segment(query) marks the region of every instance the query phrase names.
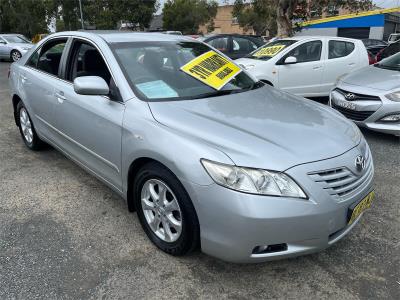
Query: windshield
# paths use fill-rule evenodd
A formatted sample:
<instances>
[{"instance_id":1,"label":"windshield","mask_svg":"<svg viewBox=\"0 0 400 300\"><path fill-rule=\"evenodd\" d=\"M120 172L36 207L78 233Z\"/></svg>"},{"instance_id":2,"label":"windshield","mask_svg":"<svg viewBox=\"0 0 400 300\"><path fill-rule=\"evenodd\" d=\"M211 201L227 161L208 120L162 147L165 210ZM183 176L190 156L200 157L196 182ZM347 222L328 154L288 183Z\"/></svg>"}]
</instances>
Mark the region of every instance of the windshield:
<instances>
[{"instance_id":1,"label":"windshield","mask_svg":"<svg viewBox=\"0 0 400 300\"><path fill-rule=\"evenodd\" d=\"M28 41L27 41L21 37L17 36L3 36L4 39L9 43L28 43Z\"/></svg>"},{"instance_id":2,"label":"windshield","mask_svg":"<svg viewBox=\"0 0 400 300\"><path fill-rule=\"evenodd\" d=\"M299 41L295 40L276 40L261 47L251 53L247 56L248 58L264 60L268 60L273 57L286 48L291 45Z\"/></svg>"},{"instance_id":3,"label":"windshield","mask_svg":"<svg viewBox=\"0 0 400 300\"><path fill-rule=\"evenodd\" d=\"M396 54L391 56L385 59L374 65L374 66L379 68L393 70L400 71L400 53L398 53Z\"/></svg>"},{"instance_id":4,"label":"windshield","mask_svg":"<svg viewBox=\"0 0 400 300\"><path fill-rule=\"evenodd\" d=\"M199 42L185 41L178 42L174 41L170 42L143 42L115 43L110 45L128 81L138 97L143 100L174 100L193 99L217 96L232 93L241 92L261 86L262 84L256 82L229 60L216 53L208 46ZM236 72L231 72L230 76L225 76L226 72L216 74L225 78L230 78L223 85L216 87L213 83L206 80L201 81L208 76L210 71L221 58L232 67L236 68ZM213 54L217 61L203 61L201 64L193 66L191 70L195 69L196 74L188 75L190 74L185 67L189 65L193 64L195 58L200 59L199 56L205 57L210 54ZM203 63L212 63L207 65Z\"/></svg>"}]
</instances>

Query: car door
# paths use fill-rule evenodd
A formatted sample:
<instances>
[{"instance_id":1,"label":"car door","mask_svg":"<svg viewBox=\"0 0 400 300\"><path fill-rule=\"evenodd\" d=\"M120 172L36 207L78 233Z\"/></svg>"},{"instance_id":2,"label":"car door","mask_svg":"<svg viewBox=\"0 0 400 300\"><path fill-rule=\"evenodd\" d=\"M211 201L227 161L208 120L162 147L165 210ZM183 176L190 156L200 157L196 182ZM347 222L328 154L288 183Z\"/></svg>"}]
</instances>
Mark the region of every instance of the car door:
<instances>
[{"instance_id":1,"label":"car door","mask_svg":"<svg viewBox=\"0 0 400 300\"><path fill-rule=\"evenodd\" d=\"M9 48L6 41L1 37L0 38L0 57L3 58L8 58L10 57L10 53Z\"/></svg>"},{"instance_id":2,"label":"car door","mask_svg":"<svg viewBox=\"0 0 400 300\"><path fill-rule=\"evenodd\" d=\"M356 46L353 42L341 40L333 40L329 39L327 46L328 50L327 53L327 57L323 74L322 78L321 88L324 93L328 95L331 89L332 89L337 78L343 74L351 72L359 66L359 54L356 50Z\"/></svg>"},{"instance_id":3,"label":"car door","mask_svg":"<svg viewBox=\"0 0 400 300\"><path fill-rule=\"evenodd\" d=\"M86 95L79 95L74 91L73 80L78 77L85 76L100 76L112 87L114 86L112 74L101 53L93 43L85 41L74 39L69 50L68 59L65 64L64 82L60 82L55 86L57 99L56 112L57 119L56 126L59 132L59 138L57 142L62 149L86 167L118 190L122 191L121 170L121 150L122 122L125 107L124 103L106 96Z\"/></svg>"},{"instance_id":4,"label":"car door","mask_svg":"<svg viewBox=\"0 0 400 300\"><path fill-rule=\"evenodd\" d=\"M48 41L40 48L35 51L27 61L24 67L21 69L19 81L20 88L23 94L23 100L26 100L26 105L35 125L37 131L46 138L52 140L57 137L55 129L55 108L56 102L54 86L63 80L59 79L60 69L60 64L68 38L57 38Z\"/></svg>"},{"instance_id":5,"label":"car door","mask_svg":"<svg viewBox=\"0 0 400 300\"><path fill-rule=\"evenodd\" d=\"M321 40L314 40L305 42L292 49L277 62L278 87L281 89L294 94L308 96L318 95L320 92L320 86L324 63L322 59L322 55L323 45ZM284 64L287 57L296 57L296 63L290 64Z\"/></svg>"}]
</instances>

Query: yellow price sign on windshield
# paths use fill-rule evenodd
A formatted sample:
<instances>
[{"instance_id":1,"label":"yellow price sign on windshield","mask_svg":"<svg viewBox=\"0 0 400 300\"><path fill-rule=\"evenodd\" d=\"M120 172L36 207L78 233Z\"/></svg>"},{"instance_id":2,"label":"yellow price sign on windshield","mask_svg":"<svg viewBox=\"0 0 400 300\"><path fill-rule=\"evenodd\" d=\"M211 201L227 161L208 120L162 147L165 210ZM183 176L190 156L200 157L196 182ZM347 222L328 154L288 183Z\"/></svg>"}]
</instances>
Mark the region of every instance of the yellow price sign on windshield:
<instances>
[{"instance_id":1,"label":"yellow price sign on windshield","mask_svg":"<svg viewBox=\"0 0 400 300\"><path fill-rule=\"evenodd\" d=\"M260 49L254 53L253 52L252 56L257 57L272 57L274 56L284 48L287 47L284 45L276 45L272 46L266 47Z\"/></svg>"},{"instance_id":2,"label":"yellow price sign on windshield","mask_svg":"<svg viewBox=\"0 0 400 300\"><path fill-rule=\"evenodd\" d=\"M228 59L219 54L215 51L211 50L195 58L180 68L182 71L206 84L215 89L220 90L224 86L234 77L242 71L241 68Z\"/></svg>"}]
</instances>

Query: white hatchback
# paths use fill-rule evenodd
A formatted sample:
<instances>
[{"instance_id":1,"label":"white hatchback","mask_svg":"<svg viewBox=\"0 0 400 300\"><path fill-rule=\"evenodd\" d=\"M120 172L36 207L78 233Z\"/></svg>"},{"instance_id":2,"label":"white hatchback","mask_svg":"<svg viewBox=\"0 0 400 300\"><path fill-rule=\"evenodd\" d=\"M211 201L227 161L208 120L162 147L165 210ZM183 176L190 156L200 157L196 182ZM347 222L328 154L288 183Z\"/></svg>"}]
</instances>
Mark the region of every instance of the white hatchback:
<instances>
[{"instance_id":1,"label":"white hatchback","mask_svg":"<svg viewBox=\"0 0 400 300\"><path fill-rule=\"evenodd\" d=\"M251 53L245 58L236 60L246 71L260 80L273 86L294 94L309 97L328 96L338 77L368 65L369 63L367 51L361 40L335 37L321 37L301 36L276 40L261 47Z\"/></svg>"}]
</instances>

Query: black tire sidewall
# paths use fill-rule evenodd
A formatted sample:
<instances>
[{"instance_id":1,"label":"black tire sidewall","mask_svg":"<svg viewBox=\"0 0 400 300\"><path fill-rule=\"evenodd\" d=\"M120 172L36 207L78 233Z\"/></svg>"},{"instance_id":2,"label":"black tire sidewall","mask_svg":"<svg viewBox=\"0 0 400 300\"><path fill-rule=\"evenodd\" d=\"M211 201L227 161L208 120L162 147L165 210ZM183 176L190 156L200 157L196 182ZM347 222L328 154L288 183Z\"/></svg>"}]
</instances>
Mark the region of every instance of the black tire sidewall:
<instances>
[{"instance_id":1,"label":"black tire sidewall","mask_svg":"<svg viewBox=\"0 0 400 300\"><path fill-rule=\"evenodd\" d=\"M148 163L140 169L134 180L134 189L133 189L135 205L139 220L145 232L151 241L159 248L165 252L172 255L183 255L193 250L197 247L199 240L199 225L196 213L193 205L187 193L182 185L172 172L158 163ZM162 240L152 231L145 218L141 204L141 191L144 183L150 179L157 179L164 182L172 191L176 197L182 213L182 231L180 237L174 242L169 243Z\"/></svg>"}]
</instances>

